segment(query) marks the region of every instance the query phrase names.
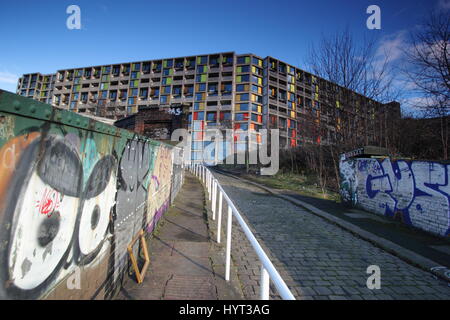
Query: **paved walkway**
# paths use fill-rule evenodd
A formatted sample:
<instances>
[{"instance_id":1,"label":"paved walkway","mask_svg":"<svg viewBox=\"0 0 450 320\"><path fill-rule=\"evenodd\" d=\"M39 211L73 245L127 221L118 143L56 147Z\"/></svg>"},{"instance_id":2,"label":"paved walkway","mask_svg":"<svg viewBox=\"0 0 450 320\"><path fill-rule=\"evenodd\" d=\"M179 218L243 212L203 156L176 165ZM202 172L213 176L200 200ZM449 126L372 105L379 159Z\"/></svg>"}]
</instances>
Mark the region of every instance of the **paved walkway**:
<instances>
[{"instance_id":1,"label":"paved walkway","mask_svg":"<svg viewBox=\"0 0 450 320\"><path fill-rule=\"evenodd\" d=\"M430 273L414 267L393 255L314 214L249 183L226 175L214 173L227 193L244 216L254 233L297 299L450 299L450 288L447 282L436 278ZM232 255L238 269L238 274L242 283L244 294L247 299L258 299L259 285L259 265L256 257L239 228L233 228ZM369 265L378 265L381 270L381 290L368 290L366 283L369 276L366 272ZM272 298L278 297L272 289Z\"/></svg>"},{"instance_id":2,"label":"paved walkway","mask_svg":"<svg viewBox=\"0 0 450 320\"><path fill-rule=\"evenodd\" d=\"M223 257L217 249L210 237L204 206L204 194L203 187L197 179L190 174L186 173L185 182L175 200L174 204L164 216L152 238L147 242L151 262L143 284L137 285L134 275L129 277L125 282L117 299L146 300L206 300L229 299L242 299L242 292L223 279L222 271L224 262Z\"/></svg>"}]
</instances>

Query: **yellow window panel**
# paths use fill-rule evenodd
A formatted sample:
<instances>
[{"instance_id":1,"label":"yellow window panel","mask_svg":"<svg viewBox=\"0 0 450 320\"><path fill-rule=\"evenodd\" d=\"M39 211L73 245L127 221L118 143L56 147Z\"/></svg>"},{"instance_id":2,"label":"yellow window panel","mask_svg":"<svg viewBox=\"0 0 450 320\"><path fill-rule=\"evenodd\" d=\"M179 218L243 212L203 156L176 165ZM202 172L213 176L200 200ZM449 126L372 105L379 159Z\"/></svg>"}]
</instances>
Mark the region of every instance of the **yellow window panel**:
<instances>
[{"instance_id":1,"label":"yellow window panel","mask_svg":"<svg viewBox=\"0 0 450 320\"><path fill-rule=\"evenodd\" d=\"M291 118L295 118L295 112L293 111L291 111Z\"/></svg>"}]
</instances>

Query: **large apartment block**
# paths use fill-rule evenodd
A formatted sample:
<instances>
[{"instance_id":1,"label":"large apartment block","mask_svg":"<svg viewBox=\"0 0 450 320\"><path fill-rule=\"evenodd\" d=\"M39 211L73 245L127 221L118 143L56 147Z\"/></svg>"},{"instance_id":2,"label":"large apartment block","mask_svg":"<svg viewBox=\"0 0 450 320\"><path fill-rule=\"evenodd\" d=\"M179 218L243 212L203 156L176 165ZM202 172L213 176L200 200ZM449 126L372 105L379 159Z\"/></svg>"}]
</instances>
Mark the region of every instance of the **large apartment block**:
<instances>
[{"instance_id":1,"label":"large apartment block","mask_svg":"<svg viewBox=\"0 0 450 320\"><path fill-rule=\"evenodd\" d=\"M192 132L194 140L200 144L205 130L209 128L255 130L264 129L280 129L280 146L294 147L304 143L331 143L350 138L360 140L362 144L381 143L383 129L389 117L401 115L398 103L382 104L272 57L263 58L252 54L237 54L233 52L221 53L146 61L142 61L59 70L54 74L45 75L37 73L23 75L18 82L17 93L55 106L83 114L116 119L121 119L135 115L140 110L179 110L186 113L187 126Z\"/></svg>"}]
</instances>

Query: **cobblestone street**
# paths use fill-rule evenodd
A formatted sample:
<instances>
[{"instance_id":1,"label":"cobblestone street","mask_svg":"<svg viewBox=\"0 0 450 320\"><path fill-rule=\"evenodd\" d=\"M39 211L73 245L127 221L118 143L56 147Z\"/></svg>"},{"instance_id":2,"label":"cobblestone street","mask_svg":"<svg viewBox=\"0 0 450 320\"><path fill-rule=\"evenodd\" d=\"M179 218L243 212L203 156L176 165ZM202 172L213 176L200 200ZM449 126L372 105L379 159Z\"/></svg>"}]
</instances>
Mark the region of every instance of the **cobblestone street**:
<instances>
[{"instance_id":1,"label":"cobblestone street","mask_svg":"<svg viewBox=\"0 0 450 320\"><path fill-rule=\"evenodd\" d=\"M214 174L248 223L254 234L297 299L305 300L338 299L450 299L450 288L445 281L436 279L432 274L415 267L327 221L294 204L274 196L262 189L229 176L215 172ZM256 256L236 222L233 227L232 254L246 299L259 299L260 265ZM381 289L368 290L366 283L369 276L366 272L369 265L378 265L381 270ZM222 227L226 229L226 205L224 201ZM279 298L272 287L272 298Z\"/></svg>"}]
</instances>

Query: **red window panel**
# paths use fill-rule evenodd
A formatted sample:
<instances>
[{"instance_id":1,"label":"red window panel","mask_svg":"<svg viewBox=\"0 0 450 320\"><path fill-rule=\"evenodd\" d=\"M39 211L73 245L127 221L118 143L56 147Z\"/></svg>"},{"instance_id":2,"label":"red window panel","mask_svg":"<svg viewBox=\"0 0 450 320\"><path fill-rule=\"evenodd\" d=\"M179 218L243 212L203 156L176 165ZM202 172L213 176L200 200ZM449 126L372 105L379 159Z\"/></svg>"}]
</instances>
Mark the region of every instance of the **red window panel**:
<instances>
[{"instance_id":1,"label":"red window panel","mask_svg":"<svg viewBox=\"0 0 450 320\"><path fill-rule=\"evenodd\" d=\"M261 123L262 121L262 115L258 115L257 118L258 122Z\"/></svg>"},{"instance_id":2,"label":"red window panel","mask_svg":"<svg viewBox=\"0 0 450 320\"><path fill-rule=\"evenodd\" d=\"M291 147L295 147L296 145L296 140L295 139L291 139Z\"/></svg>"},{"instance_id":3,"label":"red window panel","mask_svg":"<svg viewBox=\"0 0 450 320\"><path fill-rule=\"evenodd\" d=\"M198 112L194 112L193 118L194 120L198 120Z\"/></svg>"}]
</instances>

